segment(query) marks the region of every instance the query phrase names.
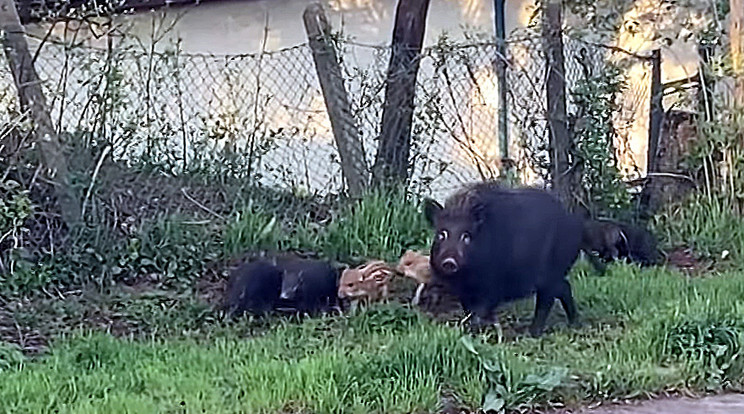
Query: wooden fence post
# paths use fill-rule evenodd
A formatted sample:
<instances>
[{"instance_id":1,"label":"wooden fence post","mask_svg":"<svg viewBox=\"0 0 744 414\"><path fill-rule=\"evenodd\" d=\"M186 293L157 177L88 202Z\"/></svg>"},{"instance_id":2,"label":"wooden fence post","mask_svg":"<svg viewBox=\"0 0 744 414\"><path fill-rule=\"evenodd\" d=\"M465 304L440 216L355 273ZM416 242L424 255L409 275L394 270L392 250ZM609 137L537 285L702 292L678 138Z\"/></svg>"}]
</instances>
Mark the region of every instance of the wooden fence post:
<instances>
[{"instance_id":1,"label":"wooden fence post","mask_svg":"<svg viewBox=\"0 0 744 414\"><path fill-rule=\"evenodd\" d=\"M639 213L641 218L647 218L649 214L650 203L653 192L657 191L657 187L654 183L654 173L657 172L658 150L661 131L661 127L664 116L663 101L663 86L661 80L661 52L659 48L652 52L650 59L652 66L652 71L650 92L649 125L646 172L646 179L642 191L640 199L640 209Z\"/></svg>"},{"instance_id":2,"label":"wooden fence post","mask_svg":"<svg viewBox=\"0 0 744 414\"><path fill-rule=\"evenodd\" d=\"M568 130L566 110L566 93L562 29L562 3L551 1L544 5L543 26L543 38L548 74L546 87L547 109L551 155L551 173L553 188L557 195L566 206L570 208L575 204L572 194L569 172L569 153L571 149L571 140Z\"/></svg>"},{"instance_id":3,"label":"wooden fence post","mask_svg":"<svg viewBox=\"0 0 744 414\"><path fill-rule=\"evenodd\" d=\"M661 81L661 53L658 48L652 52L651 59L652 69L650 100L649 123L648 148L647 161L647 174L656 172L656 168L657 152L662 121L664 116L663 101L663 89Z\"/></svg>"},{"instance_id":4,"label":"wooden fence post","mask_svg":"<svg viewBox=\"0 0 744 414\"><path fill-rule=\"evenodd\" d=\"M350 195L355 197L362 194L367 185L368 175L363 145L354 119L351 112L351 108L338 59L333 45L330 40L330 27L321 5L316 3L308 6L303 14L304 23L310 46L312 50L318 77L341 160L342 171L348 185Z\"/></svg>"}]
</instances>

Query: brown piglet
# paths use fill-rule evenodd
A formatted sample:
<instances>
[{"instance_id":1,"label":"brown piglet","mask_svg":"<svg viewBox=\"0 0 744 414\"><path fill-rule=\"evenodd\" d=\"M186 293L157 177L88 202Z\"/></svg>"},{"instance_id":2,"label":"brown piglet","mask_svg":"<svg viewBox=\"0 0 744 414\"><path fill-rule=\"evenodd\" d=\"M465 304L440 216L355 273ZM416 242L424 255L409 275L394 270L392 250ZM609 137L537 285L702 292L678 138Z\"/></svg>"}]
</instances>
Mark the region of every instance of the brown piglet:
<instances>
[{"instance_id":1,"label":"brown piglet","mask_svg":"<svg viewBox=\"0 0 744 414\"><path fill-rule=\"evenodd\" d=\"M361 299L365 299L371 301L376 301L382 299L387 299L389 292L389 284L390 280L394 274L393 270L383 261L372 261L358 267L344 270L339 281L338 297L342 299L348 298L355 302Z\"/></svg>"},{"instance_id":2,"label":"brown piglet","mask_svg":"<svg viewBox=\"0 0 744 414\"><path fill-rule=\"evenodd\" d=\"M431 280L431 271L429 261L429 256L412 250L407 250L403 256L400 259L396 268L396 271L407 277L411 278L419 283L412 301L413 306L418 305L423 289Z\"/></svg>"}]
</instances>

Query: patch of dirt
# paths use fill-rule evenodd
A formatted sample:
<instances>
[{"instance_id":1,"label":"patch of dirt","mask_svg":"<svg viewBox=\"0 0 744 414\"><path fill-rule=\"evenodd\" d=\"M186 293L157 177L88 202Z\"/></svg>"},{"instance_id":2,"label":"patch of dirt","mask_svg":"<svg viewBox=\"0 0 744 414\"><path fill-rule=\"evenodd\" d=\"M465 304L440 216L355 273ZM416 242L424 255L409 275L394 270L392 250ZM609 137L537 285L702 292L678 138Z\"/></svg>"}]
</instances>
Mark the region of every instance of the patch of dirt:
<instances>
[{"instance_id":1,"label":"patch of dirt","mask_svg":"<svg viewBox=\"0 0 744 414\"><path fill-rule=\"evenodd\" d=\"M640 402L625 402L621 404L582 408L573 410L565 409L558 411L549 411L550 414L703 414L739 414L744 413L744 394L720 394L700 398L682 397L662 397Z\"/></svg>"},{"instance_id":2,"label":"patch of dirt","mask_svg":"<svg viewBox=\"0 0 744 414\"><path fill-rule=\"evenodd\" d=\"M666 264L679 269L687 273L696 273L694 274L710 271L713 267L713 262L701 259L690 247L678 247L666 253Z\"/></svg>"}]
</instances>

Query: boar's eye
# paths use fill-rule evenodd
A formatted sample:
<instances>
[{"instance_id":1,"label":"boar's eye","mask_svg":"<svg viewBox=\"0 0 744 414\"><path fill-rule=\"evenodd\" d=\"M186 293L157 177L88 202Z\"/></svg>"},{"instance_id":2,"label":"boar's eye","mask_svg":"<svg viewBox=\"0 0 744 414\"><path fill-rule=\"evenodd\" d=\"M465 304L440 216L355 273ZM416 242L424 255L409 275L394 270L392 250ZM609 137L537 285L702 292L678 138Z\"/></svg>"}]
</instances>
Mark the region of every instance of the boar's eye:
<instances>
[{"instance_id":1,"label":"boar's eye","mask_svg":"<svg viewBox=\"0 0 744 414\"><path fill-rule=\"evenodd\" d=\"M461 235L461 239L463 243L467 245L470 244L471 238L470 234L466 232Z\"/></svg>"},{"instance_id":2,"label":"boar's eye","mask_svg":"<svg viewBox=\"0 0 744 414\"><path fill-rule=\"evenodd\" d=\"M448 236L448 231L446 230L441 230L437 235L437 239L440 241L446 240Z\"/></svg>"}]
</instances>

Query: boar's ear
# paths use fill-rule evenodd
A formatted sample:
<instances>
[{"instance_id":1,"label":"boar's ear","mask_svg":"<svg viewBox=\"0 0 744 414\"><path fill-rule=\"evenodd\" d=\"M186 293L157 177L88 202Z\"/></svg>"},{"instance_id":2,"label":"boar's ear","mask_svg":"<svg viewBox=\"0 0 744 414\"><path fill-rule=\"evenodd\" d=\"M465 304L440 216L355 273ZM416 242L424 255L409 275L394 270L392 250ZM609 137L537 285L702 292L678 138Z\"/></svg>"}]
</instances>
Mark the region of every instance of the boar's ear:
<instances>
[{"instance_id":1,"label":"boar's ear","mask_svg":"<svg viewBox=\"0 0 744 414\"><path fill-rule=\"evenodd\" d=\"M477 202L472 205L470 212L471 212L471 216L473 220L473 224L477 227L481 225L485 221L486 211L486 205L480 202Z\"/></svg>"},{"instance_id":2,"label":"boar's ear","mask_svg":"<svg viewBox=\"0 0 744 414\"><path fill-rule=\"evenodd\" d=\"M424 213L425 217L429 224L434 225L435 217L440 213L443 208L438 202L427 197L424 201Z\"/></svg>"}]
</instances>

